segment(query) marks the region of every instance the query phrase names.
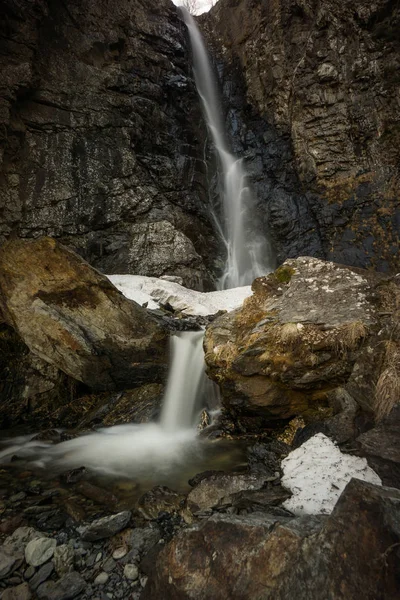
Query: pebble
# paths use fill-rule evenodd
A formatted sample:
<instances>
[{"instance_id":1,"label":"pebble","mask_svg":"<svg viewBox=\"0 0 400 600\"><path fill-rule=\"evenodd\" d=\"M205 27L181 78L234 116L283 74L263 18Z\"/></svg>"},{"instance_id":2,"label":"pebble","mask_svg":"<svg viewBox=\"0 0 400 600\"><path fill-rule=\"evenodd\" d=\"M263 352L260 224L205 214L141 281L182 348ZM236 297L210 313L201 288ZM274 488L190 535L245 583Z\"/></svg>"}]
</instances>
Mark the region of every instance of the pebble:
<instances>
[{"instance_id":1,"label":"pebble","mask_svg":"<svg viewBox=\"0 0 400 600\"><path fill-rule=\"evenodd\" d=\"M54 565L53 562L48 562L42 566L39 570L32 578L29 583L30 588L34 591L45 581L49 578L54 569Z\"/></svg>"},{"instance_id":2,"label":"pebble","mask_svg":"<svg viewBox=\"0 0 400 600\"><path fill-rule=\"evenodd\" d=\"M94 583L96 585L103 585L108 581L109 577L109 575L105 572L103 571L95 578Z\"/></svg>"},{"instance_id":3,"label":"pebble","mask_svg":"<svg viewBox=\"0 0 400 600\"><path fill-rule=\"evenodd\" d=\"M25 549L25 559L28 564L36 567L41 565L49 560L53 556L56 545L56 540L49 538L43 537L38 539L33 540L28 543Z\"/></svg>"},{"instance_id":4,"label":"pebble","mask_svg":"<svg viewBox=\"0 0 400 600\"><path fill-rule=\"evenodd\" d=\"M95 560L95 562L99 562L97 561L101 560L102 556L102 553L100 552L96 555Z\"/></svg>"},{"instance_id":5,"label":"pebble","mask_svg":"<svg viewBox=\"0 0 400 600\"><path fill-rule=\"evenodd\" d=\"M124 568L124 575L128 580L133 581L137 580L139 576L139 571L137 566L133 564L126 564Z\"/></svg>"},{"instance_id":6,"label":"pebble","mask_svg":"<svg viewBox=\"0 0 400 600\"><path fill-rule=\"evenodd\" d=\"M104 562L102 567L105 572L110 573L115 568L116 564L115 560L114 559L110 557Z\"/></svg>"},{"instance_id":7,"label":"pebble","mask_svg":"<svg viewBox=\"0 0 400 600\"><path fill-rule=\"evenodd\" d=\"M112 555L112 558L116 560L118 560L122 558L126 555L128 551L126 546L122 546L120 547L115 549Z\"/></svg>"},{"instance_id":8,"label":"pebble","mask_svg":"<svg viewBox=\"0 0 400 600\"><path fill-rule=\"evenodd\" d=\"M17 586L5 589L1 597L4 600L31 600L32 596L31 592L27 583L23 583Z\"/></svg>"},{"instance_id":9,"label":"pebble","mask_svg":"<svg viewBox=\"0 0 400 600\"><path fill-rule=\"evenodd\" d=\"M71 546L67 544L63 544L55 548L54 553L53 559L56 572L58 575L60 577L74 570L74 557L75 555L74 550ZM85 553L87 552L82 549Z\"/></svg>"},{"instance_id":10,"label":"pebble","mask_svg":"<svg viewBox=\"0 0 400 600\"><path fill-rule=\"evenodd\" d=\"M27 580L31 579L35 573L35 569L33 566L29 566L25 571L24 574L24 578Z\"/></svg>"},{"instance_id":11,"label":"pebble","mask_svg":"<svg viewBox=\"0 0 400 600\"><path fill-rule=\"evenodd\" d=\"M100 518L85 526L79 527L78 530L83 541L95 541L111 537L123 529L128 524L131 517L131 511L122 511L122 512L112 515Z\"/></svg>"},{"instance_id":12,"label":"pebble","mask_svg":"<svg viewBox=\"0 0 400 600\"><path fill-rule=\"evenodd\" d=\"M16 555L12 554L10 550L3 546L3 548L0 547L0 580L6 577L12 572L13 568L15 568L17 560Z\"/></svg>"},{"instance_id":13,"label":"pebble","mask_svg":"<svg viewBox=\"0 0 400 600\"><path fill-rule=\"evenodd\" d=\"M8 536L4 542L4 546L12 547L14 552L23 552L26 544L35 539L46 537L46 534L40 533L32 527L19 527L11 534L13 535Z\"/></svg>"}]
</instances>

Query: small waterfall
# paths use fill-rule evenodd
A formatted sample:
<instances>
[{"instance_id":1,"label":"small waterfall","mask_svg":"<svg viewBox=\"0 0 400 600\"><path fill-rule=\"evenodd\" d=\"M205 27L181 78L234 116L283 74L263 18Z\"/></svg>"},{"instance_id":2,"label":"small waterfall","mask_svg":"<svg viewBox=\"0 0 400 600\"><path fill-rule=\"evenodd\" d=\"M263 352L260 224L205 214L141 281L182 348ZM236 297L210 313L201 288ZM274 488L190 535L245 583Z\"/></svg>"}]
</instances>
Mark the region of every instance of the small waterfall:
<instances>
[{"instance_id":1,"label":"small waterfall","mask_svg":"<svg viewBox=\"0 0 400 600\"><path fill-rule=\"evenodd\" d=\"M161 427L171 432L192 427L195 413L198 404L200 387L205 376L205 368L203 348L204 331L186 331L171 337L171 363L161 417Z\"/></svg>"},{"instance_id":2,"label":"small waterfall","mask_svg":"<svg viewBox=\"0 0 400 600\"><path fill-rule=\"evenodd\" d=\"M272 253L266 238L258 233L254 215L255 203L247 183L247 176L242 161L230 153L224 130L220 107L219 97L210 61L201 34L194 19L186 9L180 8L189 32L193 55L193 68L197 89L201 99L208 127L211 134L221 170L221 191L224 213L222 222L219 226L227 251L225 270L220 282L220 288L225 289L251 284L255 278L271 271L273 267Z\"/></svg>"}]
</instances>

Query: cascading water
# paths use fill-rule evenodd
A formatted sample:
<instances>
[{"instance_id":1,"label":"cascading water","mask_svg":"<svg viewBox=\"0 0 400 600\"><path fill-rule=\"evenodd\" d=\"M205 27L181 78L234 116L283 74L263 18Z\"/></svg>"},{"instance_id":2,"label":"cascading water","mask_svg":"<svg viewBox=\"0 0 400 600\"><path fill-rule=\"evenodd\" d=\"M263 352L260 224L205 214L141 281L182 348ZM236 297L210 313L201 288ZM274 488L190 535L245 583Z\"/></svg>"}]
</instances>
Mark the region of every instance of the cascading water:
<instances>
[{"instance_id":1,"label":"cascading water","mask_svg":"<svg viewBox=\"0 0 400 600\"><path fill-rule=\"evenodd\" d=\"M220 282L220 288L225 289L251 284L256 277L270 272L273 268L273 258L269 243L266 238L258 233L254 216L254 199L247 183L247 176L242 161L230 153L223 127L221 115L219 97L210 61L200 32L194 19L186 9L180 8L189 32L193 55L193 67L196 85L203 107L208 127L210 131L221 170L221 192L224 213L222 222L215 216L226 247L227 255L225 270Z\"/></svg>"},{"instance_id":2,"label":"cascading water","mask_svg":"<svg viewBox=\"0 0 400 600\"><path fill-rule=\"evenodd\" d=\"M160 422L153 423L121 425L103 429L50 447L46 443L33 441L32 436L13 440L13 445L0 452L0 462L7 462L13 455L30 460L35 460L37 465L43 467L53 467L57 470L71 469L84 465L91 470L115 476L139 477L167 483L172 472L183 471L197 464L202 470L204 443L197 438L196 424L199 408L200 392L206 378L203 348L203 331L179 333L171 337L171 362Z\"/></svg>"}]
</instances>

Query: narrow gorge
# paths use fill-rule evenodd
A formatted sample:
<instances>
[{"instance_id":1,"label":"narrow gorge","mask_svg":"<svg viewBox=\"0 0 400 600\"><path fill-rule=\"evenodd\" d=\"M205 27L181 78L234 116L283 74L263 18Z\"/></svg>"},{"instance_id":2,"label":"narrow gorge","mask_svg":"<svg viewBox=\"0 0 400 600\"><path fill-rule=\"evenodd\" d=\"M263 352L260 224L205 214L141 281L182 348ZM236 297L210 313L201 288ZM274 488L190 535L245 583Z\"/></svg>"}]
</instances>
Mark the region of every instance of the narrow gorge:
<instances>
[{"instance_id":1,"label":"narrow gorge","mask_svg":"<svg viewBox=\"0 0 400 600\"><path fill-rule=\"evenodd\" d=\"M0 0L0 600L397 600L400 593L400 302L399 247L400 215L400 6L396 0L175 0L103 0Z\"/></svg>"}]
</instances>

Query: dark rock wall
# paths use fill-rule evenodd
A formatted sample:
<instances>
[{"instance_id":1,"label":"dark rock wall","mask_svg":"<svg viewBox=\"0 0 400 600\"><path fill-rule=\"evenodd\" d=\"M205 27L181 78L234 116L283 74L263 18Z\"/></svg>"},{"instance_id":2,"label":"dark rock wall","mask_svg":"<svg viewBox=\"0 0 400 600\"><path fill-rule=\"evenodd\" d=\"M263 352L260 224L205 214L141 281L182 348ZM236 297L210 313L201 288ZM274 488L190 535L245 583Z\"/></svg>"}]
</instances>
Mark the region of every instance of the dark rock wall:
<instances>
[{"instance_id":1,"label":"dark rock wall","mask_svg":"<svg viewBox=\"0 0 400 600\"><path fill-rule=\"evenodd\" d=\"M196 91L190 73L185 29L169 0L120 0L112 3L102 0L1 0L0 55L0 133L2 166L0 184L0 240L12 235L23 237L47 235L57 237L79 252L96 267L108 273L133 273L160 276L164 274L181 275L186 284L199 289L210 286L210 274L216 254L215 238L208 209L207 173L203 158L206 135Z\"/></svg>"},{"instance_id":2,"label":"dark rock wall","mask_svg":"<svg viewBox=\"0 0 400 600\"><path fill-rule=\"evenodd\" d=\"M400 7L396 0L225 0L220 0L210 14L201 18L201 24L213 49L221 76L227 114L236 150L244 153L258 195L260 208L271 230L279 263L283 258L307 254L361 267L373 267L383 270L398 270L399 262L397 249L400 227L400 107L399 103L400 69Z\"/></svg>"}]
</instances>

